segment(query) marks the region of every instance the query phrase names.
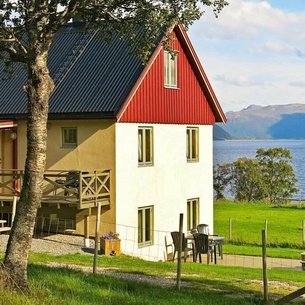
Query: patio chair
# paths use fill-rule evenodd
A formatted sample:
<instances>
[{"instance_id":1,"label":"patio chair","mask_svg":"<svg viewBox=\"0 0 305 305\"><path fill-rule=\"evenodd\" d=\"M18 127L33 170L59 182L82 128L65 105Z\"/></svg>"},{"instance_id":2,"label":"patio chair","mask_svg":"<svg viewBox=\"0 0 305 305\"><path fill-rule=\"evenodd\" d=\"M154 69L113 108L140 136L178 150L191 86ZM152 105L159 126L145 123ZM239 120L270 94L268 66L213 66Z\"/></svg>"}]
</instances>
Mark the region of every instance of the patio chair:
<instances>
[{"instance_id":1,"label":"patio chair","mask_svg":"<svg viewBox=\"0 0 305 305\"><path fill-rule=\"evenodd\" d=\"M213 261L213 257L214 245L210 243L209 239L207 234L195 233L193 235L195 246L195 257L194 262L198 261L197 260L197 256L199 256L199 262L202 263L201 254L207 254L207 263L208 265L210 261L210 257L211 257L211 261Z\"/></svg>"},{"instance_id":2,"label":"patio chair","mask_svg":"<svg viewBox=\"0 0 305 305\"><path fill-rule=\"evenodd\" d=\"M172 240L173 240L174 248L173 261L174 261L176 253L178 251L180 244L180 233L177 231L173 231L175 232L171 232ZM187 241L185 238L185 236L183 232L182 234L182 251L184 254L184 261L186 262L187 257L189 252L193 252L193 248L188 246Z\"/></svg>"},{"instance_id":3,"label":"patio chair","mask_svg":"<svg viewBox=\"0 0 305 305\"><path fill-rule=\"evenodd\" d=\"M198 233L209 235L209 225L207 224L199 224L198 226L197 224L197 229Z\"/></svg>"}]
</instances>

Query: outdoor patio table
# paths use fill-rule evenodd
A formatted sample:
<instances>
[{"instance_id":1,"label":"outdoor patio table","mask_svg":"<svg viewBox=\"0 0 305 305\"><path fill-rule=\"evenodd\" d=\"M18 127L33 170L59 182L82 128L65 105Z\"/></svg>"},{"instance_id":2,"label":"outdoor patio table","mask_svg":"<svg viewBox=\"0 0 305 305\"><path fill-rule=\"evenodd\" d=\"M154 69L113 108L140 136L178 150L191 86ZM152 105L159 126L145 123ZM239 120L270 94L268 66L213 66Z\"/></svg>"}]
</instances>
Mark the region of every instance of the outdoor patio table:
<instances>
[{"instance_id":1,"label":"outdoor patio table","mask_svg":"<svg viewBox=\"0 0 305 305\"><path fill-rule=\"evenodd\" d=\"M222 260L223 258L222 244L224 239L224 237L223 236L215 235L209 235L209 237L208 237L211 244L213 245L214 249L214 262L216 265L217 261L217 255L216 246L218 246L219 252L219 257L220 255ZM193 246L194 252L196 251L194 243L194 239L192 234L190 234L186 236L187 241L189 241L193 243Z\"/></svg>"}]
</instances>

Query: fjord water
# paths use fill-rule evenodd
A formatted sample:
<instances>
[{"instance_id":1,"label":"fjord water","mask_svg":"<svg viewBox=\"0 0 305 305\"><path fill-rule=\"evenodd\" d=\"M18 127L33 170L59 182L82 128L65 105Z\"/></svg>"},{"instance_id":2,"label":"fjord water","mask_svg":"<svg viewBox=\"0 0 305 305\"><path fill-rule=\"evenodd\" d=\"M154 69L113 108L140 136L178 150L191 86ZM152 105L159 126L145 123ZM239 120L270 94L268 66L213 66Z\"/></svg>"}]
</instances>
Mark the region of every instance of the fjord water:
<instances>
[{"instance_id":1,"label":"fjord water","mask_svg":"<svg viewBox=\"0 0 305 305\"><path fill-rule=\"evenodd\" d=\"M305 140L228 140L224 141L213 141L214 151L214 165L232 162L241 157L254 158L256 154L257 149L261 148L266 149L277 147L287 148L290 152L293 158L292 163L293 168L298 180L297 187L300 191L292 198L297 199L305 199Z\"/></svg>"}]
</instances>

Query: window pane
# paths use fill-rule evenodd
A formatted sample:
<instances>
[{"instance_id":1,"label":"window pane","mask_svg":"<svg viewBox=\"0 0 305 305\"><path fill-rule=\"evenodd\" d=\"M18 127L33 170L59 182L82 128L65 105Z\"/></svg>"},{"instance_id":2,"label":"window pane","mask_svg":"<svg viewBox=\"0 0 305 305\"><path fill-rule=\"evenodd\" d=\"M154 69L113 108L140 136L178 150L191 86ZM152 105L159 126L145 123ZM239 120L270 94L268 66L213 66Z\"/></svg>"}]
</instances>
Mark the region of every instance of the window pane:
<instances>
[{"instance_id":1,"label":"window pane","mask_svg":"<svg viewBox=\"0 0 305 305\"><path fill-rule=\"evenodd\" d=\"M169 62L168 58L169 60L168 52L164 52L164 82L167 86L169 83Z\"/></svg>"},{"instance_id":2,"label":"window pane","mask_svg":"<svg viewBox=\"0 0 305 305\"><path fill-rule=\"evenodd\" d=\"M190 131L191 130L187 129L187 133L186 135L187 141L186 145L187 151L186 150L187 159L190 159Z\"/></svg>"},{"instance_id":3,"label":"window pane","mask_svg":"<svg viewBox=\"0 0 305 305\"><path fill-rule=\"evenodd\" d=\"M140 129L138 131L138 160L139 162L143 162L143 131L144 130Z\"/></svg>"},{"instance_id":4,"label":"window pane","mask_svg":"<svg viewBox=\"0 0 305 305\"><path fill-rule=\"evenodd\" d=\"M192 146L191 150L192 152L192 159L196 159L197 145L197 140L196 131L194 128L192 131Z\"/></svg>"},{"instance_id":5,"label":"window pane","mask_svg":"<svg viewBox=\"0 0 305 305\"><path fill-rule=\"evenodd\" d=\"M190 231L192 229L191 224L191 213L190 202L187 202L187 230Z\"/></svg>"},{"instance_id":6,"label":"window pane","mask_svg":"<svg viewBox=\"0 0 305 305\"><path fill-rule=\"evenodd\" d=\"M150 240L150 236L151 222L150 209L146 209L145 212L145 241L149 241Z\"/></svg>"},{"instance_id":7,"label":"window pane","mask_svg":"<svg viewBox=\"0 0 305 305\"><path fill-rule=\"evenodd\" d=\"M146 157L145 161L147 162L151 161L151 131L150 129L146 129L145 132L145 139L146 143L145 152Z\"/></svg>"},{"instance_id":8,"label":"window pane","mask_svg":"<svg viewBox=\"0 0 305 305\"><path fill-rule=\"evenodd\" d=\"M143 218L142 216L143 212L142 210L138 210L138 243L142 243L143 241Z\"/></svg>"},{"instance_id":9,"label":"window pane","mask_svg":"<svg viewBox=\"0 0 305 305\"><path fill-rule=\"evenodd\" d=\"M177 85L176 76L177 78L177 64L176 66L177 60L176 62L177 58L176 55L172 60L172 58L170 59L171 65L171 85Z\"/></svg>"}]
</instances>

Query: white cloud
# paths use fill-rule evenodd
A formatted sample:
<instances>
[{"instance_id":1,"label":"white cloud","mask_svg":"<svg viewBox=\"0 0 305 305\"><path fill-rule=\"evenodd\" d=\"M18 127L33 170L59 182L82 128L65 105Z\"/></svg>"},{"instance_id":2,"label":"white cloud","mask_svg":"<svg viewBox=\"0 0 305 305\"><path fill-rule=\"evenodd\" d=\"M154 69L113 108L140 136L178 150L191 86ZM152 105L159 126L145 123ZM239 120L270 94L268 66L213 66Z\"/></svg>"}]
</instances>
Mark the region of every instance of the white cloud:
<instances>
[{"instance_id":1,"label":"white cloud","mask_svg":"<svg viewBox=\"0 0 305 305\"><path fill-rule=\"evenodd\" d=\"M233 77L222 75L217 75L213 78L217 81L220 81L231 85L243 87L262 86L271 86L267 82L256 80L249 79L247 76L240 76Z\"/></svg>"},{"instance_id":2,"label":"white cloud","mask_svg":"<svg viewBox=\"0 0 305 305\"><path fill-rule=\"evenodd\" d=\"M230 5L222 11L217 20L210 11L205 15L190 28L189 34L192 42L215 92L224 110L239 110L251 104L265 105L274 104L305 103L305 97L304 92L305 80L305 1L302 9L291 9L292 13L270 6L270 1L248 0L229 0ZM277 1L273 1L273 5L277 5ZM291 3L290 8L295 6Z\"/></svg>"},{"instance_id":3,"label":"white cloud","mask_svg":"<svg viewBox=\"0 0 305 305\"><path fill-rule=\"evenodd\" d=\"M205 15L200 19L203 24L201 28L206 29L200 33L204 36L211 38L223 38L232 39L241 36L255 36L261 31L259 30L280 32L287 28L287 27L300 25L305 23L305 22L301 16L295 13L286 13L279 9L274 8L266 1L254 2L238 0L231 0L229 6L224 8L217 19L213 15L210 11L207 11Z\"/></svg>"},{"instance_id":4,"label":"white cloud","mask_svg":"<svg viewBox=\"0 0 305 305\"><path fill-rule=\"evenodd\" d=\"M279 52L287 50L287 46L284 44L279 42L267 41L266 41L263 46L264 51L265 50L268 50L272 51Z\"/></svg>"}]
</instances>

